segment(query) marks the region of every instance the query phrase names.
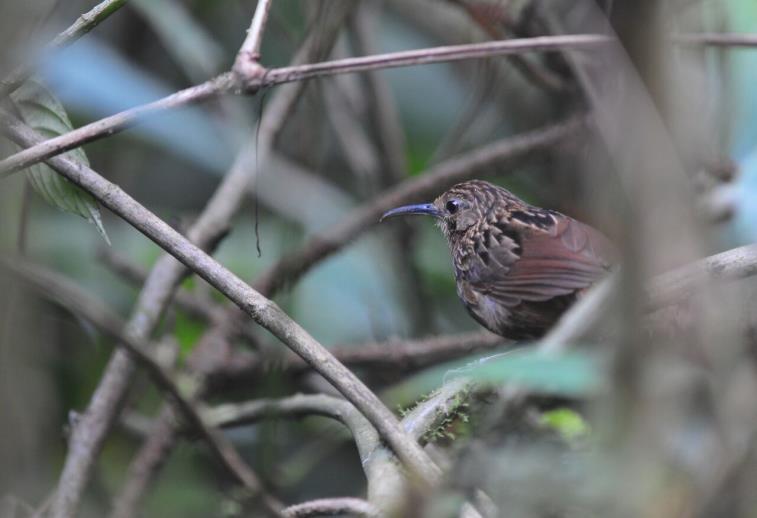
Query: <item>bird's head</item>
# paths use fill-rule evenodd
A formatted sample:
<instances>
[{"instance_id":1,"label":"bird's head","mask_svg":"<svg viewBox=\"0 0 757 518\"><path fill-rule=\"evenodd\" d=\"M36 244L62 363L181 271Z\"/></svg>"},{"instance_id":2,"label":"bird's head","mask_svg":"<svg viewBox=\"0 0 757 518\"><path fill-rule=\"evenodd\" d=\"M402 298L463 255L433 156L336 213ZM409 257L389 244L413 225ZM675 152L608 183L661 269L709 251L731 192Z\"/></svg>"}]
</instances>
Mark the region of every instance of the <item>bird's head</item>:
<instances>
[{"instance_id":1,"label":"bird's head","mask_svg":"<svg viewBox=\"0 0 757 518\"><path fill-rule=\"evenodd\" d=\"M446 237L452 241L485 217L490 208L496 203L497 197L503 196L499 191L508 192L503 189L490 183L478 180L473 180L456 185L441 195L432 203L426 203L402 206L388 211L381 217L380 221L393 217L408 215L428 215L435 218Z\"/></svg>"}]
</instances>

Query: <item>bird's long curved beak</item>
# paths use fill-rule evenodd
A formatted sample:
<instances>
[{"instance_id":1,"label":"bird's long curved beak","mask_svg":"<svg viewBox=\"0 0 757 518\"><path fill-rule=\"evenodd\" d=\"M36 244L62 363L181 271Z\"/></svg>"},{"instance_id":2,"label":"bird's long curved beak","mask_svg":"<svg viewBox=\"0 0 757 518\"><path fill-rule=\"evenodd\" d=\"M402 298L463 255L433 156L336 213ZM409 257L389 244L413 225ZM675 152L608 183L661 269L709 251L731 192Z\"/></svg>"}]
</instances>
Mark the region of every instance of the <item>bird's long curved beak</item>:
<instances>
[{"instance_id":1,"label":"bird's long curved beak","mask_svg":"<svg viewBox=\"0 0 757 518\"><path fill-rule=\"evenodd\" d=\"M441 211L433 204L427 203L425 204L416 204L399 207L388 211L381 216L379 222L392 217L407 215L429 215L435 217L441 217Z\"/></svg>"}]
</instances>

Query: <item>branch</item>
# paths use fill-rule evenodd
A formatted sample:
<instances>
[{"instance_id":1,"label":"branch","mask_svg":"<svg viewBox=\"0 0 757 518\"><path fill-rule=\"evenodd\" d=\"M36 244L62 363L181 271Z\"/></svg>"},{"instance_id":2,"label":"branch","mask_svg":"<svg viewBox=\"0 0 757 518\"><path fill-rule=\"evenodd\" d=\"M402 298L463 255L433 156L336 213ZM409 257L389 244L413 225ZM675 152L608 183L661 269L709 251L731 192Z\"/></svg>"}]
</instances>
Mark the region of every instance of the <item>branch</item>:
<instances>
[{"instance_id":1,"label":"branch","mask_svg":"<svg viewBox=\"0 0 757 518\"><path fill-rule=\"evenodd\" d=\"M89 430L87 434L74 432L71 437L68 456L60 480L66 482L66 491L58 491L59 505L67 510L59 516L69 516L74 513L105 437L115 421L120 405L128 389L133 373L133 363L127 355L118 350L111 359L82 419L83 427ZM245 197L247 186L253 179L249 172L254 164L254 155L242 152L197 220L188 231L188 238L202 248L212 245L226 232L229 221ZM155 264L141 292L129 323L129 333L146 339L152 332L186 272L185 267L169 255L164 255Z\"/></svg>"},{"instance_id":2,"label":"branch","mask_svg":"<svg viewBox=\"0 0 757 518\"><path fill-rule=\"evenodd\" d=\"M356 444L361 463L364 468L372 462L372 457L381 444L381 440L373 425L352 405L343 399L323 394L300 394L281 399L264 399L238 404L224 404L208 410L202 415L208 422L220 427L228 427L259 422L266 417L293 418L317 415L341 421L350 431ZM369 493L376 492L379 485L383 483L382 478L374 475L373 471L365 469ZM399 468L395 465L399 478L403 476Z\"/></svg>"},{"instance_id":3,"label":"branch","mask_svg":"<svg viewBox=\"0 0 757 518\"><path fill-rule=\"evenodd\" d=\"M374 428L354 407L344 400L323 394L313 395L302 394L276 400L266 399L237 404L226 404L204 411L203 418L217 427L228 427L254 423L266 418L275 417L288 418L318 415L338 420L349 428L355 441L368 484L368 498L370 503L389 515L399 509L407 488L407 482L404 472L396 462L393 454L383 446ZM416 440L420 440L428 431L465 402L465 397L460 397L469 383L465 380L453 380L407 414L401 422L403 429Z\"/></svg>"},{"instance_id":4,"label":"branch","mask_svg":"<svg viewBox=\"0 0 757 518\"><path fill-rule=\"evenodd\" d=\"M481 350L490 349L507 343L506 339L487 331L478 331L451 335L437 336L416 340L403 340L395 339L384 342L348 345L329 348L330 352L342 363L352 368L391 369L401 372L419 369L440 362L455 358ZM259 355L246 352L241 352L230 357L213 377L218 379L218 383L224 384L259 376L268 370L280 370L297 374L312 370L310 366L299 357L289 354L282 358L275 357L268 359Z\"/></svg>"},{"instance_id":5,"label":"branch","mask_svg":"<svg viewBox=\"0 0 757 518\"><path fill-rule=\"evenodd\" d=\"M62 48L73 43L96 27L100 23L124 5L127 0L104 0L89 11L81 15L76 21L47 44L43 50L43 54L47 54L54 50ZM0 82L0 98L4 98L18 88L29 76L33 74L34 63L17 67L10 75Z\"/></svg>"},{"instance_id":6,"label":"branch","mask_svg":"<svg viewBox=\"0 0 757 518\"><path fill-rule=\"evenodd\" d=\"M348 58L307 65L270 69L265 80L265 86L286 82L297 81L338 74L362 72L392 68L484 58L528 52L562 51L588 49L603 46L612 41L609 37L597 34L576 34L557 36L543 36L531 38L524 38L468 44L433 47L425 49L404 51L363 57Z\"/></svg>"},{"instance_id":7,"label":"branch","mask_svg":"<svg viewBox=\"0 0 757 518\"><path fill-rule=\"evenodd\" d=\"M208 443L211 451L238 481L251 491L257 494L261 492L261 485L256 475L246 464L226 438L207 425L190 401L186 399L168 372L154 360L148 351L154 348L148 343L125 332L126 324L101 301L95 299L81 290L70 281L46 269L32 265L27 262L23 264L3 259L2 265L34 286L41 294L57 303L67 310L87 320L126 349L135 361L143 366L157 386L170 395L176 407L192 429L196 430L204 441ZM270 497L264 497L263 501L271 511L277 514L282 506ZM84 423L79 422L75 428L81 427Z\"/></svg>"},{"instance_id":8,"label":"branch","mask_svg":"<svg viewBox=\"0 0 757 518\"><path fill-rule=\"evenodd\" d=\"M304 64L272 69L244 80L244 93L255 94L258 90L278 84L340 74L416 65L456 61L533 51L556 51L597 47L611 41L606 36L586 35L552 36L439 47L330 61L313 64ZM228 72L206 82L180 91L157 101L118 113L35 145L0 161L0 178L84 144L121 131L158 112L199 102L240 88L237 70L236 74Z\"/></svg>"},{"instance_id":9,"label":"branch","mask_svg":"<svg viewBox=\"0 0 757 518\"><path fill-rule=\"evenodd\" d=\"M137 202L116 185L109 182L90 168L64 157L53 157L48 163L65 177L91 194L103 205L121 217L204 279L236 304L256 321L309 363L359 409L376 428L410 470L425 484L434 485L439 481L441 473L418 444L406 435L391 412L382 403L361 381L274 303L260 294ZM1 114L2 125L12 140L25 148L42 140L34 131L8 115Z\"/></svg>"},{"instance_id":10,"label":"branch","mask_svg":"<svg viewBox=\"0 0 757 518\"><path fill-rule=\"evenodd\" d=\"M122 131L162 111L200 102L214 97L232 88L235 82L229 72L195 86L184 89L156 101L120 112L56 137L41 141L32 147L19 152L10 157L0 161L0 179L29 166L90 142Z\"/></svg>"},{"instance_id":11,"label":"branch","mask_svg":"<svg viewBox=\"0 0 757 518\"><path fill-rule=\"evenodd\" d=\"M327 498L314 500L294 505L284 509L283 515L288 518L305 518L321 516L339 516L344 515L355 516L376 517L380 516L379 512L374 506L362 499L347 497L340 498Z\"/></svg>"},{"instance_id":12,"label":"branch","mask_svg":"<svg viewBox=\"0 0 757 518\"><path fill-rule=\"evenodd\" d=\"M254 94L261 89L284 83L340 74L362 72L382 69L475 59L528 52L543 52L588 49L603 46L612 41L608 36L593 34L576 34L571 35L547 36L438 47L331 61L307 65L297 65L267 70L255 67L252 77L243 77L244 93ZM235 74L228 72L206 82L180 91L157 101L124 111L39 143L0 162L0 178L41 161L92 141L124 130L158 112L200 102L216 96L240 89L238 69ZM722 38L733 45L754 46L753 39L745 35L740 37ZM718 39L713 36L709 43L702 37L704 43L718 45ZM679 36L682 42L686 42L685 36Z\"/></svg>"}]
</instances>

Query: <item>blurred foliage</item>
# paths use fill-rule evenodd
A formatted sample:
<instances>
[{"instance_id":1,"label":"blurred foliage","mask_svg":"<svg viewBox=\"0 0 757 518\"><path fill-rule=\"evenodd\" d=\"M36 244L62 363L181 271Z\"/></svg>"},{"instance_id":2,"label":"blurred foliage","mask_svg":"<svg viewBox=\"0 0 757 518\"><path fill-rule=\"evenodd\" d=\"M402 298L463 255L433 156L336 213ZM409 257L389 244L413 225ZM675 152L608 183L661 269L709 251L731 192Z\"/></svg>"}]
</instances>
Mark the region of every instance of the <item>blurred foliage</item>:
<instances>
[{"instance_id":1,"label":"blurred foliage","mask_svg":"<svg viewBox=\"0 0 757 518\"><path fill-rule=\"evenodd\" d=\"M524 347L496 354L480 355L480 354L449 362L425 370L392 387L384 396L388 400L400 404L416 400L423 394L430 392L444 383L460 377L467 379L483 388L503 386L509 383L528 392L569 396L585 396L596 392L602 386L602 375L597 358L584 352L570 352L557 355L549 355L532 348Z\"/></svg>"},{"instance_id":2,"label":"blurred foliage","mask_svg":"<svg viewBox=\"0 0 757 518\"><path fill-rule=\"evenodd\" d=\"M547 427L551 428L558 432L566 440L571 441L585 437L590 433L591 427L579 413L569 408L559 408L544 412L540 417L541 423Z\"/></svg>"},{"instance_id":3,"label":"blurred foliage","mask_svg":"<svg viewBox=\"0 0 757 518\"><path fill-rule=\"evenodd\" d=\"M134 0L75 45L45 58L39 74L62 104L53 110L61 123L67 111L74 126L165 96L228 68L248 26L254 1ZM64 311L36 299L3 277L1 281L0 415L7 426L0 439L0 495L9 492L28 502L40 503L54 483L65 454L64 428L72 411L85 409L114 345ZM363 178L350 169L325 108L324 91L334 88L356 122L375 141L361 79L347 76L310 81L275 149L306 174L295 182L273 164L264 164L256 177L257 200L249 199L214 256L246 280L253 280L279 259L299 249L304 240L343 221L354 207L375 195L382 180ZM414 222L409 253L420 286L410 286L399 276L398 250L390 229L379 226L324 262L275 299L294 319L325 345L348 345L414 335L418 311L429 314L429 335L479 328L458 302L446 244L430 222ZM584 102L575 92L552 96L527 81L507 60L488 60L381 71L401 120L407 176L417 176L444 159L564 115ZM167 113L133 129L85 146L94 167L176 228L185 229L194 220L242 146L258 145L247 137L276 91L253 98L228 98ZM458 484L466 489L478 482L500 499L512 498L512 516L526 516L535 506L549 516L551 500L562 498L564 515L608 516L618 509L597 495L607 494L612 466L550 442L542 442L526 417L503 424L498 408L478 401L434 430L439 447L454 449L450 436L465 437ZM478 355L435 366L386 389L380 372L362 372L389 403L410 406L452 378L464 377L485 388L519 387L560 399L560 407L539 412L539 423L569 444L606 440L606 409L587 414L563 402L595 395L612 408L607 389L625 374L608 371L593 352L571 352L551 357L520 348L497 356ZM301 422L278 421L227 432L272 489L293 503L314 497L360 495L365 485L358 457L341 428L317 425L312 417ZM757 51L708 49L700 51L711 104L697 108L716 113L717 131L710 141L718 158L733 159L739 170L733 182L723 182L736 215L715 228L718 247L757 240ZM591 146L583 140L498 169L481 172L532 202L559 209L608 229L617 228L618 210L595 177L607 173L600 157L594 170L586 165ZM65 274L127 318L140 287L118 276L95 258L101 239L78 219L65 216L35 197L28 212L27 257ZM181 440L147 500L145 516L209 516L240 511L232 483L199 443ZM482 39L482 30L453 2L426 3L386 1L374 22L377 53ZM92 5L90 1L5 0L0 8L0 70L2 75ZM266 66L286 65L305 34L329 15L329 0L276 0L261 53ZM143 439L123 426L109 437L86 500L85 515L102 516L123 484L126 468ZM757 4L752 0L690 2L677 21L692 16L701 30L757 33ZM648 433L686 450L676 461L702 477L714 455L695 456L718 442L699 420L678 436L663 417L649 425ZM115 253L148 270L161 254L158 247L108 212L101 215ZM0 251L16 255L22 208L23 178L20 174L2 181L0 196ZM224 396L241 400L323 388L312 376L291 377L273 369ZM208 324L170 309L159 330L179 345L181 360L188 358ZM661 503L656 516L669 516L698 495L668 472L655 474ZM725 396L721 412L748 420L752 393L736 367L725 377L744 383L741 393L719 378L706 380ZM153 418L163 397L141 373L126 407ZM644 387L665 402L668 387L698 368L660 363L661 374ZM426 509L426 516L446 516L458 508L463 498L452 490ZM530 60L566 77L566 64L553 56ZM351 54L354 38L345 32L331 58ZM189 278L181 287L193 293L208 289L204 282ZM419 309L406 294L418 288L425 298ZM469 410L484 431L464 425ZM255 329L262 345L276 343L267 333ZM256 253L254 225L260 228L261 258ZM750 352L738 350L739 363L746 369ZM689 405L704 414L705 396ZM754 517L757 503L743 496ZM14 152L3 140L2 157ZM634 474L641 480L650 473L640 468ZM516 428L515 440L499 440ZM578 504L592 501L589 511Z\"/></svg>"}]
</instances>

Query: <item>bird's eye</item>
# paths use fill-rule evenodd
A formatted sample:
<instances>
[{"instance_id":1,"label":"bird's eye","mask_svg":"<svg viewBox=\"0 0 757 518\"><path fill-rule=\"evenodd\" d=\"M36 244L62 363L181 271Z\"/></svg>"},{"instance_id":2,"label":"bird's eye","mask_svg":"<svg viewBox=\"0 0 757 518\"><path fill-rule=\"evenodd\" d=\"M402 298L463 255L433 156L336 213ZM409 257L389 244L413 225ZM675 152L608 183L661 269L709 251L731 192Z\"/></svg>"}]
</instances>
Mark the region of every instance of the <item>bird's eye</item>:
<instances>
[{"instance_id":1,"label":"bird's eye","mask_svg":"<svg viewBox=\"0 0 757 518\"><path fill-rule=\"evenodd\" d=\"M453 214L457 212L460 207L460 201L456 199L453 199L448 201L445 206L447 211L451 214Z\"/></svg>"}]
</instances>

